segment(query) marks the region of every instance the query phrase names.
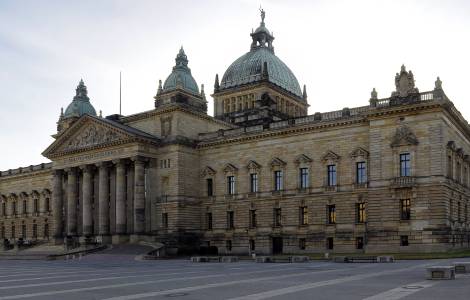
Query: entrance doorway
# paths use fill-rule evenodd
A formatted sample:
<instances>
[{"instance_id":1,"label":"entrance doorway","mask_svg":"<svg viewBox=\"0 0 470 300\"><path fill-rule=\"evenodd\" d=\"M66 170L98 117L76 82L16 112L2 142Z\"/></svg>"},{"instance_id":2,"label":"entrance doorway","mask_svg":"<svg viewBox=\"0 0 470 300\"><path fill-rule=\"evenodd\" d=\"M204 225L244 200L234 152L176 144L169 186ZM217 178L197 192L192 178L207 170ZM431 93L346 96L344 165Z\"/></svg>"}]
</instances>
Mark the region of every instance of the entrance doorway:
<instances>
[{"instance_id":1,"label":"entrance doorway","mask_svg":"<svg viewBox=\"0 0 470 300\"><path fill-rule=\"evenodd\" d=\"M273 237L272 240L272 251L273 255L282 254L283 250L283 241L282 237Z\"/></svg>"}]
</instances>

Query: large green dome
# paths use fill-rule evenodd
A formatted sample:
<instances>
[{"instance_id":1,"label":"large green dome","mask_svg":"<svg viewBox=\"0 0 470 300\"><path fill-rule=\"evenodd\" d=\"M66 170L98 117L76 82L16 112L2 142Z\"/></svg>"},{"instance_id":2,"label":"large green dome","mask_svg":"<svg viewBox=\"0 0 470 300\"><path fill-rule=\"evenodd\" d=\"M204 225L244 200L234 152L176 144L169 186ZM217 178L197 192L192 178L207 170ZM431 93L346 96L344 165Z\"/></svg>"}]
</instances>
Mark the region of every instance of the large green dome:
<instances>
[{"instance_id":1,"label":"large green dome","mask_svg":"<svg viewBox=\"0 0 470 300\"><path fill-rule=\"evenodd\" d=\"M239 58L231 64L224 74L220 86L220 90L242 85L263 80L262 79L262 73L263 65L266 61L267 65L268 81L294 94L299 97L303 97L300 86L295 76L286 64L279 59L269 48L260 47L250 51Z\"/></svg>"},{"instance_id":2,"label":"large green dome","mask_svg":"<svg viewBox=\"0 0 470 300\"><path fill-rule=\"evenodd\" d=\"M226 89L243 85L260 81L267 80L272 83L300 98L303 96L300 86L295 76L286 64L275 55L272 43L274 39L273 35L266 27L264 21L265 13L261 10L261 21L260 25L255 31L251 33L252 42L250 51L233 62L226 71L223 76L220 85L220 90ZM267 70L264 69L265 65Z\"/></svg>"},{"instance_id":3,"label":"large green dome","mask_svg":"<svg viewBox=\"0 0 470 300\"><path fill-rule=\"evenodd\" d=\"M90 100L87 95L87 89L82 79L76 89L76 94L73 99L73 100L66 109L64 115L65 118L70 117L79 117L85 114L90 114L88 115L96 116L96 112L94 108L90 102Z\"/></svg>"},{"instance_id":4,"label":"large green dome","mask_svg":"<svg viewBox=\"0 0 470 300\"><path fill-rule=\"evenodd\" d=\"M187 57L184 52L182 46L175 60L176 64L173 68L172 72L167 78L164 83L163 88L163 92L168 91L176 89L178 87L183 89L194 94L199 94L199 89L197 84L195 80L191 74L191 69L187 66L188 62Z\"/></svg>"}]
</instances>

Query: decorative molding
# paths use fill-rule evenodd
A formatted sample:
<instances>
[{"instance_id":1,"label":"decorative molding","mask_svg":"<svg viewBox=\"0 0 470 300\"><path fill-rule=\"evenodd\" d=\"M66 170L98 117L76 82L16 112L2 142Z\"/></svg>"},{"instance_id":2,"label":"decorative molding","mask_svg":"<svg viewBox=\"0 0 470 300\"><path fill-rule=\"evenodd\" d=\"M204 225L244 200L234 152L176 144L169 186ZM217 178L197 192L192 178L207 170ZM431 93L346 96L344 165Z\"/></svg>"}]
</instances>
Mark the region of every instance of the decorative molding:
<instances>
[{"instance_id":1,"label":"decorative molding","mask_svg":"<svg viewBox=\"0 0 470 300\"><path fill-rule=\"evenodd\" d=\"M332 151L330 150L323 156L322 160L325 161L329 161L336 162L340 160L340 156Z\"/></svg>"},{"instance_id":2,"label":"decorative molding","mask_svg":"<svg viewBox=\"0 0 470 300\"><path fill-rule=\"evenodd\" d=\"M123 135L115 131L104 127L93 124L83 129L82 128L81 132L74 137L68 140L61 150L73 150L97 145L116 141L123 138Z\"/></svg>"},{"instance_id":3,"label":"decorative molding","mask_svg":"<svg viewBox=\"0 0 470 300\"><path fill-rule=\"evenodd\" d=\"M301 155L298 155L294 161L297 165L304 163L304 164L308 164L313 162L313 160L311 158L304 154L299 154Z\"/></svg>"},{"instance_id":4,"label":"decorative molding","mask_svg":"<svg viewBox=\"0 0 470 300\"><path fill-rule=\"evenodd\" d=\"M202 170L201 175L201 177L205 177L214 176L216 173L216 171L209 166L207 166Z\"/></svg>"},{"instance_id":5,"label":"decorative molding","mask_svg":"<svg viewBox=\"0 0 470 300\"><path fill-rule=\"evenodd\" d=\"M416 136L408 126L404 125L402 125L396 129L396 131L393 137L392 138L391 147L397 147L407 145L417 145L419 142Z\"/></svg>"},{"instance_id":6,"label":"decorative molding","mask_svg":"<svg viewBox=\"0 0 470 300\"><path fill-rule=\"evenodd\" d=\"M369 154L369 152L363 148L361 147L359 147L350 153L351 158L355 158L359 157L368 158Z\"/></svg>"}]
</instances>

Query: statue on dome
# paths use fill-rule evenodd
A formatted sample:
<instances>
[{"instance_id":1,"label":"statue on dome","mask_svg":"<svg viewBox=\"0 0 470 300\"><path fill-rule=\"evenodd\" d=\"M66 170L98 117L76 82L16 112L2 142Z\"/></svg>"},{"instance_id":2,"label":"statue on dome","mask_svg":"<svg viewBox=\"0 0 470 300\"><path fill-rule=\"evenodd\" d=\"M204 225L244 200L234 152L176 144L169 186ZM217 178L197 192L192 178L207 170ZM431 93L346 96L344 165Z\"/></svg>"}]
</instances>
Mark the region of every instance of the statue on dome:
<instances>
[{"instance_id":1,"label":"statue on dome","mask_svg":"<svg viewBox=\"0 0 470 300\"><path fill-rule=\"evenodd\" d=\"M264 23L265 16L265 12L260 6L260 11L261 15L262 23Z\"/></svg>"}]
</instances>

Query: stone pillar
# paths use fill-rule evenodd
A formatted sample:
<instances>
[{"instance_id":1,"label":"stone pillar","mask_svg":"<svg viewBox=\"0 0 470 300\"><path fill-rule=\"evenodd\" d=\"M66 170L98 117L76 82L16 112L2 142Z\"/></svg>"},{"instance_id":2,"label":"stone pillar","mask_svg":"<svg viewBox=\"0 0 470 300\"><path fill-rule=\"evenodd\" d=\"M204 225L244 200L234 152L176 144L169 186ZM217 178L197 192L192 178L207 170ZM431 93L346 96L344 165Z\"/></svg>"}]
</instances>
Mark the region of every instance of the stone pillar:
<instances>
[{"instance_id":1,"label":"stone pillar","mask_svg":"<svg viewBox=\"0 0 470 300\"><path fill-rule=\"evenodd\" d=\"M74 167L67 170L68 175L67 186L67 235L74 236L77 234L77 199L78 195L77 184L77 171Z\"/></svg>"},{"instance_id":2,"label":"stone pillar","mask_svg":"<svg viewBox=\"0 0 470 300\"><path fill-rule=\"evenodd\" d=\"M134 234L140 234L144 233L145 229L145 163L142 157L136 157L132 160L134 160L134 196Z\"/></svg>"},{"instance_id":3,"label":"stone pillar","mask_svg":"<svg viewBox=\"0 0 470 300\"><path fill-rule=\"evenodd\" d=\"M63 174L62 170L57 170L54 172L53 181L52 206L53 216L55 226L54 233L54 237L57 241L62 238L63 228L62 229L63 215L63 199L62 180Z\"/></svg>"},{"instance_id":4,"label":"stone pillar","mask_svg":"<svg viewBox=\"0 0 470 300\"><path fill-rule=\"evenodd\" d=\"M132 234L134 229L134 180L135 182L134 175L134 164L130 163L127 169L127 213L126 211L127 217L127 232L128 234Z\"/></svg>"},{"instance_id":5,"label":"stone pillar","mask_svg":"<svg viewBox=\"0 0 470 300\"><path fill-rule=\"evenodd\" d=\"M91 199L92 201L93 183L93 178L91 165L82 167L83 173L82 195L83 201L83 209L82 218L83 216L82 225L83 226L82 231L84 236L88 236L93 235L92 220L93 219L92 212L92 206Z\"/></svg>"},{"instance_id":6,"label":"stone pillar","mask_svg":"<svg viewBox=\"0 0 470 300\"><path fill-rule=\"evenodd\" d=\"M97 165L99 168L99 219L98 217L99 225L99 235L109 235L109 195L108 164L103 162Z\"/></svg>"},{"instance_id":7,"label":"stone pillar","mask_svg":"<svg viewBox=\"0 0 470 300\"><path fill-rule=\"evenodd\" d=\"M126 217L126 182L125 165L123 160L115 161L116 167L116 234L125 234L127 230Z\"/></svg>"}]
</instances>

